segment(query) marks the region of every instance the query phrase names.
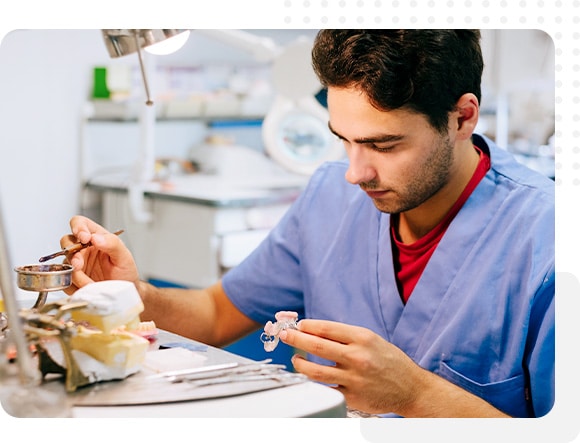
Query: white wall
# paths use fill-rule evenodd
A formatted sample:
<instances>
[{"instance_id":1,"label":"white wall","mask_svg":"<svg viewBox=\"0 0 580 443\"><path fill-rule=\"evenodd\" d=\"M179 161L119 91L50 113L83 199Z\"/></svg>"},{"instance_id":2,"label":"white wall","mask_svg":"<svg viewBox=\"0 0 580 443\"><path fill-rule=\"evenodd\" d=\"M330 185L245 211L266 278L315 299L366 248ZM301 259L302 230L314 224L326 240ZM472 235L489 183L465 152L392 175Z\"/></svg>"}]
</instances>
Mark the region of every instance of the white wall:
<instances>
[{"instance_id":1,"label":"white wall","mask_svg":"<svg viewBox=\"0 0 580 443\"><path fill-rule=\"evenodd\" d=\"M92 65L106 60L107 56L98 31L11 31L0 44L0 203L3 209L6 236L9 240L9 249L14 266L37 262L38 257L59 249L59 238L68 230L68 218L77 211L78 191L78 157L80 110L88 95Z\"/></svg>"},{"instance_id":2,"label":"white wall","mask_svg":"<svg viewBox=\"0 0 580 443\"><path fill-rule=\"evenodd\" d=\"M59 239L68 229L68 219L79 210L79 130L82 107L89 96L92 85L92 68L96 65L109 65L117 61L108 58L99 30L23 30L10 32L0 43L0 198L13 266L37 262L39 257L59 249ZM494 78L508 74L518 80L542 74L553 85L553 46L547 45L545 40L533 32L515 41L512 35L493 46L494 33L486 32L484 36L487 71L498 68ZM157 61L164 64L195 64L207 61L249 62L250 56L238 50L194 33L187 46L179 53ZM287 42L302 33L314 36L315 30L297 31L277 31L273 34L279 43ZM489 89L493 94L496 83L489 81ZM270 35L270 31L257 31L258 35ZM501 52L501 58L495 62L492 57ZM547 111L549 115L552 103L548 101Z\"/></svg>"}]
</instances>

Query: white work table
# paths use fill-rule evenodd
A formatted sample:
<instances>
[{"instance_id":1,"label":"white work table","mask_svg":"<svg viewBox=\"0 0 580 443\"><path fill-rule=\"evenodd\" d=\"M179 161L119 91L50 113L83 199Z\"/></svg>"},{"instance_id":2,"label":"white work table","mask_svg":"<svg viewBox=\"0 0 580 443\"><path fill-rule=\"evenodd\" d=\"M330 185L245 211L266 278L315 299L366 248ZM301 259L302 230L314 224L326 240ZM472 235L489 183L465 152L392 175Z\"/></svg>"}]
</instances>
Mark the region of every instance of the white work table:
<instances>
[{"instance_id":1,"label":"white work table","mask_svg":"<svg viewBox=\"0 0 580 443\"><path fill-rule=\"evenodd\" d=\"M297 384L237 395L188 401L182 401L120 406L113 405L93 406L72 406L72 416L76 418L84 418L97 417L101 418L182 417L209 418L244 418L253 417L257 418L332 417L346 417L346 407L343 395L331 388L308 380ZM213 347L202 345L196 342L162 331L154 344L158 346L167 343L180 341L204 348L203 353L206 357L202 365L212 365L230 362L249 362L250 360ZM126 381L104 383L125 383ZM91 389L91 386L82 389Z\"/></svg>"}]
</instances>

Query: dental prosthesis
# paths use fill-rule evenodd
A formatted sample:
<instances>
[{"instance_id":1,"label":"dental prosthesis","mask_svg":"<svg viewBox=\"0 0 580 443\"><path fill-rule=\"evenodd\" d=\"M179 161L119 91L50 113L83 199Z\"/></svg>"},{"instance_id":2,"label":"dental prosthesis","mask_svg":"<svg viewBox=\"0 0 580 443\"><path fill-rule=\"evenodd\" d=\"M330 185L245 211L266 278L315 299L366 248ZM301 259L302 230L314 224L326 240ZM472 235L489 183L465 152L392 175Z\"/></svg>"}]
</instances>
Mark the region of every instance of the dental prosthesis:
<instances>
[{"instance_id":1,"label":"dental prosthesis","mask_svg":"<svg viewBox=\"0 0 580 443\"><path fill-rule=\"evenodd\" d=\"M296 312L288 311L280 311L275 314L276 323L269 321L267 322L264 328L264 332L261 334L260 339L264 345L264 350L267 352L272 352L277 346L279 342L279 336L280 332L286 329L297 329L297 323L298 315Z\"/></svg>"}]
</instances>

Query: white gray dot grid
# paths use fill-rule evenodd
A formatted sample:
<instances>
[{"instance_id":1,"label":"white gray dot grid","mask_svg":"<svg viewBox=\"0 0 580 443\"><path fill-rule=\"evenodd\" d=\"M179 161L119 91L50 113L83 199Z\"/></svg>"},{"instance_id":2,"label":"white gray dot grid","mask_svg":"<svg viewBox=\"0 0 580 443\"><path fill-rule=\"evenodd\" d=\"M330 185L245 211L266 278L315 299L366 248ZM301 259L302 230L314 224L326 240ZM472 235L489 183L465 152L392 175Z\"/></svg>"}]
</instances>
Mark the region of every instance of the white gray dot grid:
<instances>
[{"instance_id":1,"label":"white gray dot grid","mask_svg":"<svg viewBox=\"0 0 580 443\"><path fill-rule=\"evenodd\" d=\"M464 27L490 29L539 29L547 33L552 39L555 51L555 111L556 199L556 260L559 272L569 272L580 281L580 267L575 259L580 248L580 235L576 232L580 222L575 212L580 202L580 0L409 0L341 0L336 2L315 0L286 0L282 12L285 25L298 27L304 23L304 17L308 16L311 27L340 28L358 27L373 28L405 27L412 28L427 28ZM392 428L381 429L380 422L367 427L363 421L361 429L366 441L384 441L385 432L391 432ZM526 434L526 441L541 441L540 437L546 435L517 427L514 434L519 438ZM571 431L569 423L566 441L579 441L580 425L574 425ZM562 321L565 308L557 311L558 321ZM552 441L560 441L556 431ZM577 345L573 342L571 346L577 349ZM563 346L571 345L566 341Z\"/></svg>"}]
</instances>

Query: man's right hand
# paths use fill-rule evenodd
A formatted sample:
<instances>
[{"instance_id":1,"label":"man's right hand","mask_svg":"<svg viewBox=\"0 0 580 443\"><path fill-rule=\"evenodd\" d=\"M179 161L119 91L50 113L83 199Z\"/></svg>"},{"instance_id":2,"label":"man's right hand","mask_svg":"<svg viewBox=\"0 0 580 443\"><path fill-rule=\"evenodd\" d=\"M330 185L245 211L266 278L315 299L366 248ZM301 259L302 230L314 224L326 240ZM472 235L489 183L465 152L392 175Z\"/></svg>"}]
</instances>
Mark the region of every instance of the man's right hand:
<instances>
[{"instance_id":1,"label":"man's right hand","mask_svg":"<svg viewBox=\"0 0 580 443\"><path fill-rule=\"evenodd\" d=\"M75 216L70 219L71 234L63 236L60 241L61 247L64 248L78 242L85 244L91 241L92 245L67 257L67 261L74 267L71 286L64 290L69 296L78 289L92 282L106 280L125 280L137 282L139 278L138 271L133 256L120 237L107 230L89 218L82 216Z\"/></svg>"}]
</instances>

